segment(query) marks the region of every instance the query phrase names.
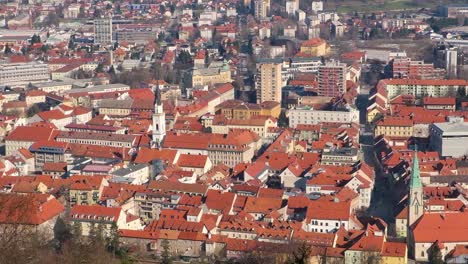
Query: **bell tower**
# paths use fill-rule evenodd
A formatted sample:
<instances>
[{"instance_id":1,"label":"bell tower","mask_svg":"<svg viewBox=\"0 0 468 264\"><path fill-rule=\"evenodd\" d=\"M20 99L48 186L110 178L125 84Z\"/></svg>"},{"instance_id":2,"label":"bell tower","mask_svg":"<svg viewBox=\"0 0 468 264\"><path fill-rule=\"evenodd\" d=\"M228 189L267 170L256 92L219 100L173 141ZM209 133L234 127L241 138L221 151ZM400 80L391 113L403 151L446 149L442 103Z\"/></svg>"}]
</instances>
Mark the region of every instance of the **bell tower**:
<instances>
[{"instance_id":1,"label":"bell tower","mask_svg":"<svg viewBox=\"0 0 468 264\"><path fill-rule=\"evenodd\" d=\"M153 124L152 131L152 135L153 147L159 147L161 146L166 134L166 125L165 114L163 110L163 106L161 102L161 96L159 87L159 83L158 81L156 88L155 94L154 111L152 118Z\"/></svg>"},{"instance_id":2,"label":"bell tower","mask_svg":"<svg viewBox=\"0 0 468 264\"><path fill-rule=\"evenodd\" d=\"M417 155L417 149L414 154L409 187L409 193L408 216L408 228L419 219L423 215L424 211L423 188L420 177L419 161Z\"/></svg>"}]
</instances>

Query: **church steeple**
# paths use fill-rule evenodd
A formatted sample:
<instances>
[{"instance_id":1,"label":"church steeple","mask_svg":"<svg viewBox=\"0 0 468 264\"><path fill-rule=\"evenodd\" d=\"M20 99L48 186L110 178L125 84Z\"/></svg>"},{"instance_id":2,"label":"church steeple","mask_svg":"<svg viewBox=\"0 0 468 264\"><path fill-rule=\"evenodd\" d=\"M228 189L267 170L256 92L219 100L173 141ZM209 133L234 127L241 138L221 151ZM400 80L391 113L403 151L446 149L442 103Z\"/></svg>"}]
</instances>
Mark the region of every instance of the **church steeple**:
<instances>
[{"instance_id":1,"label":"church steeple","mask_svg":"<svg viewBox=\"0 0 468 264\"><path fill-rule=\"evenodd\" d=\"M419 162L417 154L417 150L415 150L414 154L410 180L409 187L409 193L408 216L408 227L412 225L415 222L423 215L424 211L423 190L423 186L421 181L420 176Z\"/></svg>"},{"instance_id":2,"label":"church steeple","mask_svg":"<svg viewBox=\"0 0 468 264\"><path fill-rule=\"evenodd\" d=\"M422 182L421 184L420 174L419 161L417 155L417 150L415 150L414 154L412 167L411 174L410 185L410 189L415 188L422 188Z\"/></svg>"},{"instance_id":3,"label":"church steeple","mask_svg":"<svg viewBox=\"0 0 468 264\"><path fill-rule=\"evenodd\" d=\"M163 106L161 100L161 96L159 86L159 80L157 80L156 89L154 93L155 94L154 107L154 113L152 117L153 124L153 128L152 132L153 132L152 138L154 147L160 147L165 137L166 133L166 125L165 114L163 110Z\"/></svg>"}]
</instances>

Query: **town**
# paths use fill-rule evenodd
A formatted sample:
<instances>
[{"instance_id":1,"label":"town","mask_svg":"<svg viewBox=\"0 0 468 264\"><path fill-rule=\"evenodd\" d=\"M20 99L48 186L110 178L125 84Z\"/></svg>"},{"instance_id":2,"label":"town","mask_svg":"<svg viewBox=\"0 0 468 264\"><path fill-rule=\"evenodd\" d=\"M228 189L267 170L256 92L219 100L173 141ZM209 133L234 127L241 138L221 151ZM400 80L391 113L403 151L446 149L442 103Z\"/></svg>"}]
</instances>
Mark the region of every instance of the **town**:
<instances>
[{"instance_id":1,"label":"town","mask_svg":"<svg viewBox=\"0 0 468 264\"><path fill-rule=\"evenodd\" d=\"M0 264L42 263L237 263L242 264L281 263L383 263L468 263L468 4L462 0L346 0L245 0L187 1L9 0L0 2Z\"/></svg>"}]
</instances>

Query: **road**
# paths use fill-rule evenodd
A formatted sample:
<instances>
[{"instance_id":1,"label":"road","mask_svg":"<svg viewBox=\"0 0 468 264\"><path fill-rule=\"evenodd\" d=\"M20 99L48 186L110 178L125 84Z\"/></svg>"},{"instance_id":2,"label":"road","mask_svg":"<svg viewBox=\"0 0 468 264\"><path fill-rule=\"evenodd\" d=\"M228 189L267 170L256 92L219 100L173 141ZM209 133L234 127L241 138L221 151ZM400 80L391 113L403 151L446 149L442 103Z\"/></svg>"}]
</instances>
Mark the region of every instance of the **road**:
<instances>
[{"instance_id":1,"label":"road","mask_svg":"<svg viewBox=\"0 0 468 264\"><path fill-rule=\"evenodd\" d=\"M387 177L383 171L382 167L376 157L374 149L374 134L370 127L365 124L366 120L365 118L368 99L368 95L362 94L358 98L356 104L360 110L361 126L360 140L361 150L363 154L364 161L368 164L374 167L375 177L375 184L371 200L371 204L367 212L370 215L379 217L383 219L388 223L394 223L394 202L392 185L388 184Z\"/></svg>"}]
</instances>

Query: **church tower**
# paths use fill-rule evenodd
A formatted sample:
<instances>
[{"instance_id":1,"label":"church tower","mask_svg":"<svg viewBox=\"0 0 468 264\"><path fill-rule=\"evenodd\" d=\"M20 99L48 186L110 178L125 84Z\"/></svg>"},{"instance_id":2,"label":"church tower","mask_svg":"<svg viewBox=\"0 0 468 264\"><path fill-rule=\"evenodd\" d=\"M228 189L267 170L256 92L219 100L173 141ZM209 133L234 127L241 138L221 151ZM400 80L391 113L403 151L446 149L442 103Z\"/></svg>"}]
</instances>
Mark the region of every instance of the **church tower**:
<instances>
[{"instance_id":1,"label":"church tower","mask_svg":"<svg viewBox=\"0 0 468 264\"><path fill-rule=\"evenodd\" d=\"M409 193L408 216L408 228L414 223L422 216L424 212L423 193L423 187L421 182L420 175L419 163L417 155L417 149L414 154L413 163L410 182L409 187Z\"/></svg>"},{"instance_id":2,"label":"church tower","mask_svg":"<svg viewBox=\"0 0 468 264\"><path fill-rule=\"evenodd\" d=\"M153 146L155 147L159 147L161 146L166 134L166 125L165 114L163 110L163 106L161 102L161 96L159 88L159 83L158 83L156 88L155 97L154 109L154 113L152 117L153 124L152 133Z\"/></svg>"}]
</instances>

